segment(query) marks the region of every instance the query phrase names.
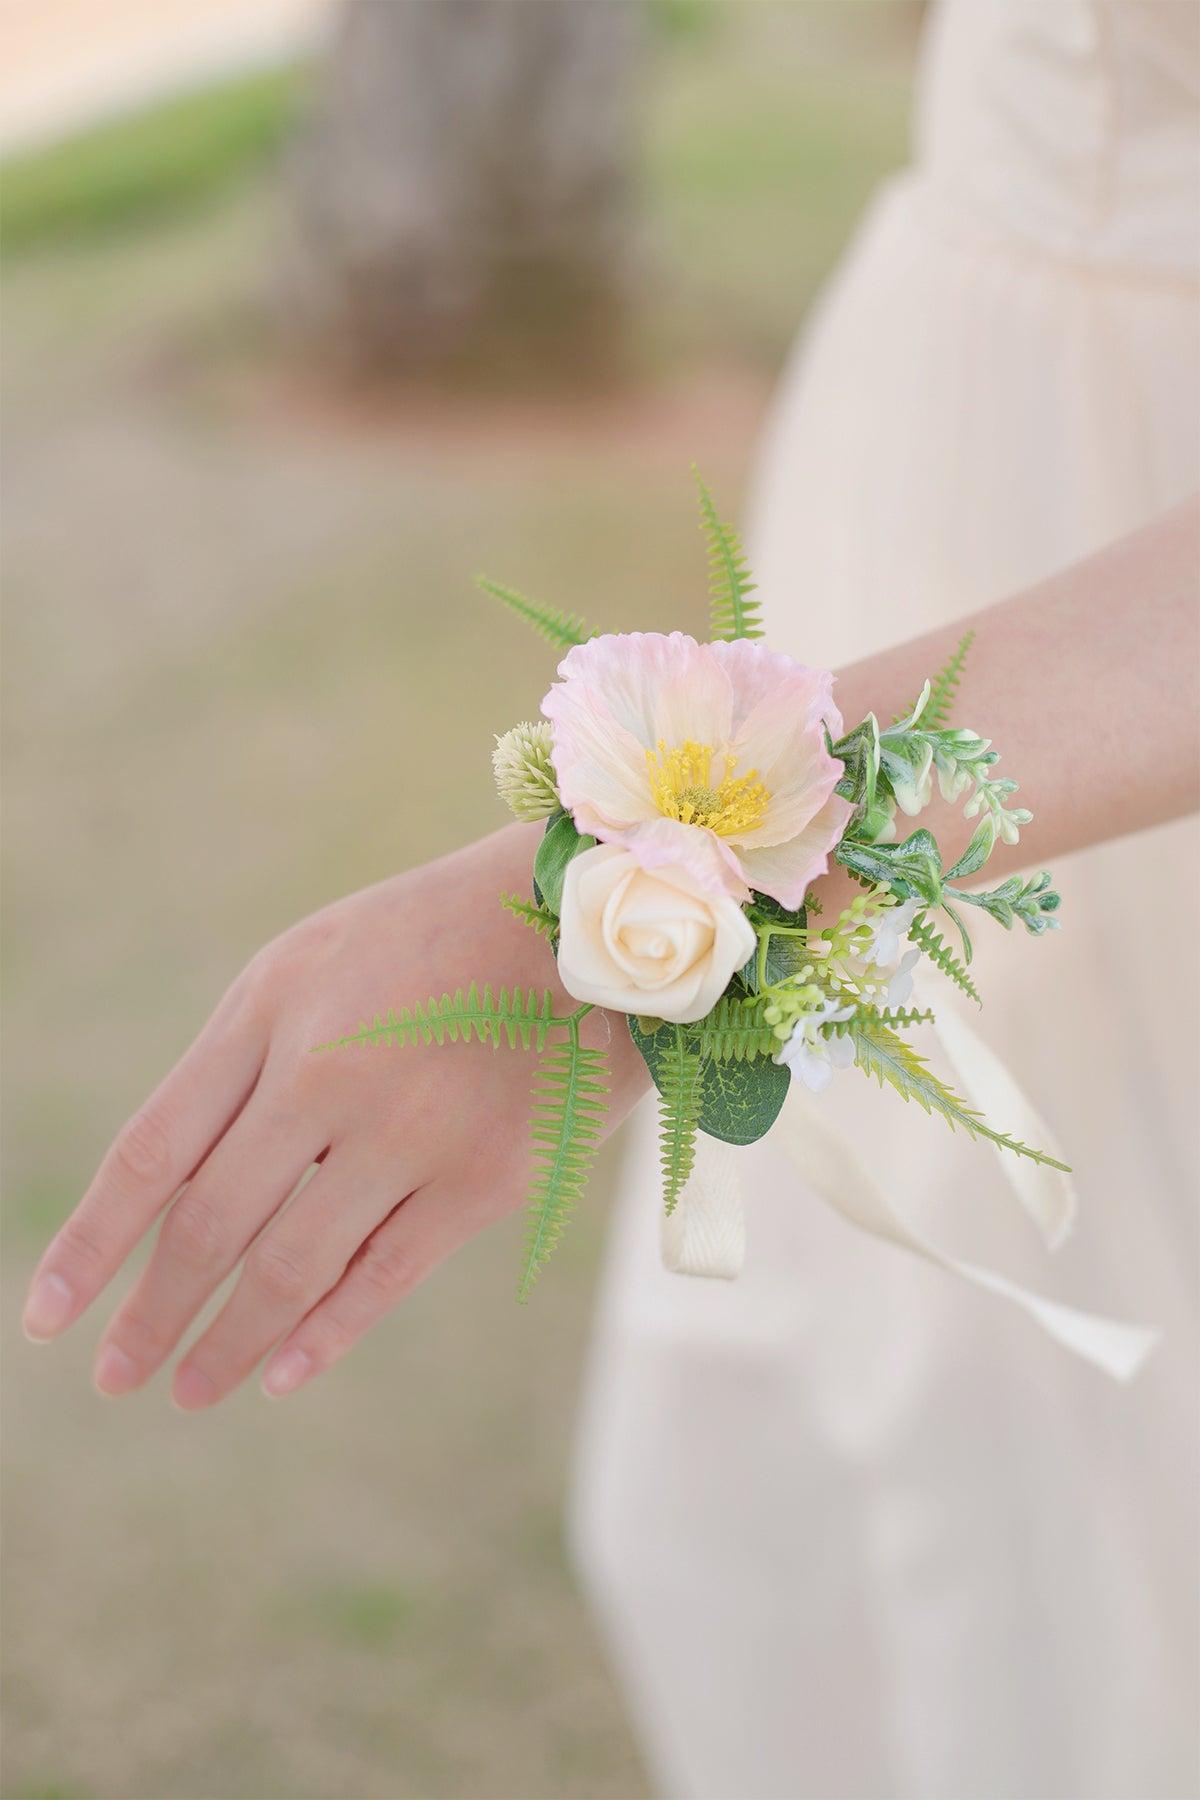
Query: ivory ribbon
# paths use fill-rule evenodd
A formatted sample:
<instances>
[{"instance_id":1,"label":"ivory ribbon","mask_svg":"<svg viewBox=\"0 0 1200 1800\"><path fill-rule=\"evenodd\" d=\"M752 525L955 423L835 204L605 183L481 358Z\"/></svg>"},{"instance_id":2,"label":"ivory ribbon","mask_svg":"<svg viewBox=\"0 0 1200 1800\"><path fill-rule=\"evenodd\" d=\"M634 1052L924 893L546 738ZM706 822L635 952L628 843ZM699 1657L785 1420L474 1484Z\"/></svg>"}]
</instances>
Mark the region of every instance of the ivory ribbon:
<instances>
[{"instance_id":1,"label":"ivory ribbon","mask_svg":"<svg viewBox=\"0 0 1200 1800\"><path fill-rule=\"evenodd\" d=\"M1070 1308L1044 1298L986 1268L951 1257L911 1228L814 1103L794 1083L774 1130L806 1184L861 1230L902 1247L1020 1308L1057 1341L1120 1382L1130 1380L1159 1341L1158 1332ZM663 1222L662 1253L666 1269L679 1273L733 1279L744 1258L745 1228L740 1186L732 1147L701 1134L693 1172L672 1214ZM1004 1122L1013 1134L1056 1152L1052 1138L1008 1070L958 1017L946 1010L937 1027L962 1087L975 1105ZM1021 1203L1052 1250L1064 1241L1075 1215L1075 1191L1068 1175L1005 1155L1005 1171Z\"/></svg>"},{"instance_id":2,"label":"ivory ribbon","mask_svg":"<svg viewBox=\"0 0 1200 1800\"><path fill-rule=\"evenodd\" d=\"M714 1278L735 1279L741 1270L745 1253L745 1224L740 1182L731 1148L701 1133L696 1138L696 1158L692 1173L672 1212L662 1216L661 1236L663 1264L672 1272Z\"/></svg>"}]
</instances>

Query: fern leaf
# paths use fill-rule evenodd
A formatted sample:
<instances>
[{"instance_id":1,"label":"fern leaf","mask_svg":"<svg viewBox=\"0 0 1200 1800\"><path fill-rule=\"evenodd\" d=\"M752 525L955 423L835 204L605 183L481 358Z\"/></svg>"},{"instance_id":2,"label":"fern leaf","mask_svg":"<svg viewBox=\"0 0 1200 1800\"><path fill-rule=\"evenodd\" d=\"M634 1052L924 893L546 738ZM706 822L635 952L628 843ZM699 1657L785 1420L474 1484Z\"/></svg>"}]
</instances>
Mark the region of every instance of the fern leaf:
<instances>
[{"instance_id":1,"label":"fern leaf","mask_svg":"<svg viewBox=\"0 0 1200 1800\"><path fill-rule=\"evenodd\" d=\"M607 1105L606 1065L603 1052L581 1046L575 1026L568 1039L551 1047L539 1065L533 1084L531 1121L535 1170L529 1195L524 1265L518 1288L518 1299L523 1303L560 1237L570 1213L583 1190L601 1132Z\"/></svg>"},{"instance_id":2,"label":"fern leaf","mask_svg":"<svg viewBox=\"0 0 1200 1800\"><path fill-rule=\"evenodd\" d=\"M949 723L951 708L960 683L966 658L975 637L974 629L968 629L947 661L927 685L928 692L924 697L924 703L915 703L893 717L893 725L910 719L919 705L919 714L913 721L915 728L924 731L945 728Z\"/></svg>"},{"instance_id":3,"label":"fern leaf","mask_svg":"<svg viewBox=\"0 0 1200 1800\"><path fill-rule=\"evenodd\" d=\"M931 923L924 913L914 919L907 935L955 985L978 1005L982 1005L981 997L965 968L939 933L935 932Z\"/></svg>"},{"instance_id":4,"label":"fern leaf","mask_svg":"<svg viewBox=\"0 0 1200 1800\"><path fill-rule=\"evenodd\" d=\"M935 1015L931 1009L863 1007L855 1016L858 1021L866 1020L875 1025L884 1026L892 1030L907 1029L920 1024L931 1024L935 1022ZM839 1035L850 1029L849 1021L833 1027Z\"/></svg>"},{"instance_id":5,"label":"fern leaf","mask_svg":"<svg viewBox=\"0 0 1200 1800\"><path fill-rule=\"evenodd\" d=\"M725 996L699 1026L690 1029L689 1036L693 1047L706 1058L719 1062L748 1061L774 1053L779 1046L771 1027L764 1023L760 1006L736 996Z\"/></svg>"},{"instance_id":6,"label":"fern leaf","mask_svg":"<svg viewBox=\"0 0 1200 1800\"><path fill-rule=\"evenodd\" d=\"M920 720L921 730L941 729L948 726L953 702L961 681L964 665L975 636L974 629L969 629L960 640L955 650L932 681L930 694Z\"/></svg>"},{"instance_id":7,"label":"fern leaf","mask_svg":"<svg viewBox=\"0 0 1200 1800\"><path fill-rule=\"evenodd\" d=\"M720 520L710 493L697 470L693 469L699 492L702 529L707 541L711 614L711 635L714 640L756 639L763 636L760 601L751 598L755 588L738 535L733 528Z\"/></svg>"},{"instance_id":8,"label":"fern leaf","mask_svg":"<svg viewBox=\"0 0 1200 1800\"><path fill-rule=\"evenodd\" d=\"M849 1023L849 1034L855 1046L857 1065L868 1074L893 1086L905 1100L913 1100L928 1113L938 1112L952 1128L960 1127L973 1137L986 1139L998 1147L1042 1165L1069 1172L1069 1166L988 1125L977 1111L969 1107L932 1072L920 1056L889 1028L872 1021L859 1019Z\"/></svg>"},{"instance_id":9,"label":"fern leaf","mask_svg":"<svg viewBox=\"0 0 1200 1800\"><path fill-rule=\"evenodd\" d=\"M595 634L579 617L531 599L515 590L480 576L476 581L482 589L499 600L557 649L565 651L574 646L582 644Z\"/></svg>"},{"instance_id":10,"label":"fern leaf","mask_svg":"<svg viewBox=\"0 0 1200 1800\"><path fill-rule=\"evenodd\" d=\"M544 1050L549 1031L557 1022L551 992L501 988L495 995L489 985L480 992L475 982L469 988L429 999L427 1003L390 1010L359 1026L357 1030L316 1049L326 1050L358 1045L408 1045L480 1040L498 1047L503 1040L511 1048Z\"/></svg>"},{"instance_id":11,"label":"fern leaf","mask_svg":"<svg viewBox=\"0 0 1200 1800\"><path fill-rule=\"evenodd\" d=\"M660 1152L665 1210L670 1215L690 1175L694 1162L696 1137L703 1095L703 1060L691 1045L683 1028L675 1025L673 1040L658 1066L660 1141Z\"/></svg>"},{"instance_id":12,"label":"fern leaf","mask_svg":"<svg viewBox=\"0 0 1200 1800\"><path fill-rule=\"evenodd\" d=\"M551 937L559 930L559 920L550 908L509 893L504 893L499 897L502 907L534 930L537 935Z\"/></svg>"}]
</instances>

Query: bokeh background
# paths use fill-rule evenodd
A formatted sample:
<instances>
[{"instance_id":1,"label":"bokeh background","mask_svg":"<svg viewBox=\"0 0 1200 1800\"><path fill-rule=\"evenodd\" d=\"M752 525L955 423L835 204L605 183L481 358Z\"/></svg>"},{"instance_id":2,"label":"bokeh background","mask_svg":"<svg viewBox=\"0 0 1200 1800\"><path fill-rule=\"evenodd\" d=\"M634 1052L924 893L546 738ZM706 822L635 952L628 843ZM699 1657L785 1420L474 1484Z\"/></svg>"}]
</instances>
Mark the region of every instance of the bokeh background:
<instances>
[{"instance_id":1,"label":"bokeh background","mask_svg":"<svg viewBox=\"0 0 1200 1800\"><path fill-rule=\"evenodd\" d=\"M688 468L694 458L733 511L775 375L807 306L877 181L905 158L908 83L920 10L904 0L543 0L236 0L9 0L0 8L5 584L5 1794L11 1800L265 1800L269 1796L640 1796L646 1781L596 1634L570 1584L560 1519L611 1162L528 1311L513 1305L519 1221L480 1239L330 1378L277 1407L251 1387L211 1415L180 1416L162 1381L119 1405L97 1399L87 1377L100 1314L50 1350L26 1346L17 1329L20 1293L38 1247L75 1202L114 1129L184 1047L243 960L299 914L500 822L486 772L493 733L535 708L550 655L471 588L478 568L616 626L695 621L705 585Z\"/></svg>"}]
</instances>

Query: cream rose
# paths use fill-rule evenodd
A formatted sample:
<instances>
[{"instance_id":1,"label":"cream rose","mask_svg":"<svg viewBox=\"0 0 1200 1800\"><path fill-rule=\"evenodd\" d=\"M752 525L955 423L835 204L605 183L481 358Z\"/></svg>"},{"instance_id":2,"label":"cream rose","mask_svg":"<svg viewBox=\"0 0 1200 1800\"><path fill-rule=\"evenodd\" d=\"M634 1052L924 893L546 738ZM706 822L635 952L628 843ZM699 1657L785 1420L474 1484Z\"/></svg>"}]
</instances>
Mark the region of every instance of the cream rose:
<instances>
[{"instance_id":1,"label":"cream rose","mask_svg":"<svg viewBox=\"0 0 1200 1800\"><path fill-rule=\"evenodd\" d=\"M577 999L622 1012L645 1014L680 1024L702 1019L718 1001L734 971L743 965L756 948L756 935L737 902L726 894L706 891L693 876L679 866L645 869L621 845L605 843L580 853L567 865L560 908L559 975L566 990Z\"/></svg>"}]
</instances>

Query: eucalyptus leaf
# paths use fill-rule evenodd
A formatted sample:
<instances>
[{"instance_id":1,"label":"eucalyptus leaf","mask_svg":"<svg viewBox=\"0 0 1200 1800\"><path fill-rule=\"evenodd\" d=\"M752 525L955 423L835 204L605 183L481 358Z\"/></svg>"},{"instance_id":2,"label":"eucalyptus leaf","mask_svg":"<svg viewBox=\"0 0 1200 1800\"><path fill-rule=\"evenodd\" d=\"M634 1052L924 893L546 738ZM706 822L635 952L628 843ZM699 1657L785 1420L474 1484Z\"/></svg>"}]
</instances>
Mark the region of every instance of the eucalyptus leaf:
<instances>
[{"instance_id":1,"label":"eucalyptus leaf","mask_svg":"<svg viewBox=\"0 0 1200 1800\"><path fill-rule=\"evenodd\" d=\"M765 973L767 985L772 986L797 973L810 959L805 940L793 935L773 934L769 939L765 960ZM753 994L759 992L758 971L758 946L739 972L739 978L746 991Z\"/></svg>"},{"instance_id":2,"label":"eucalyptus leaf","mask_svg":"<svg viewBox=\"0 0 1200 1800\"><path fill-rule=\"evenodd\" d=\"M708 1135L733 1145L747 1145L757 1141L768 1132L780 1112L790 1086L791 1072L788 1067L765 1058L750 1062L708 1062L705 1066L703 1096L698 1127Z\"/></svg>"},{"instance_id":3,"label":"eucalyptus leaf","mask_svg":"<svg viewBox=\"0 0 1200 1800\"><path fill-rule=\"evenodd\" d=\"M738 1146L753 1143L767 1133L778 1115L790 1085L790 1069L765 1058L747 1062L705 1060L702 1073L702 1095L698 1124L707 1135ZM648 1034L638 1016L629 1017L630 1034L661 1094L665 1059L677 1041L675 1031L656 1030Z\"/></svg>"}]
</instances>

